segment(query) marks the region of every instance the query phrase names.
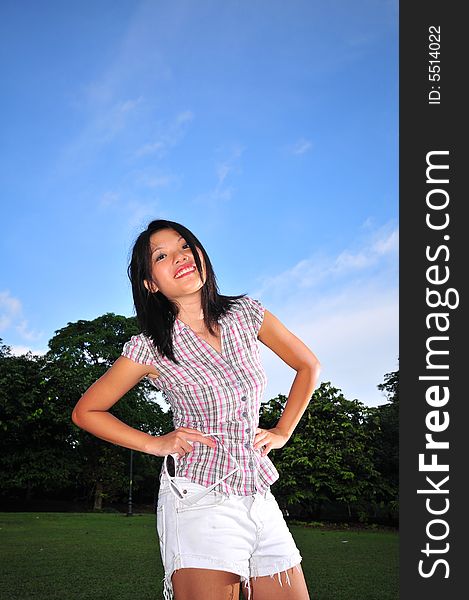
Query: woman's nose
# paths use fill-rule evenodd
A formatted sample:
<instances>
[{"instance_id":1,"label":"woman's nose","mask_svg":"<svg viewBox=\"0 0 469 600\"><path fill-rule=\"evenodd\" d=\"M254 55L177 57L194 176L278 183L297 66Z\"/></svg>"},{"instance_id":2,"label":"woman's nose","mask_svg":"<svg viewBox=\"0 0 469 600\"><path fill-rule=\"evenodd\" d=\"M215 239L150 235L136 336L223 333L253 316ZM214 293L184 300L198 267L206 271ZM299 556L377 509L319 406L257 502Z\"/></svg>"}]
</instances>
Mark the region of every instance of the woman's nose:
<instances>
[{"instance_id":1,"label":"woman's nose","mask_svg":"<svg viewBox=\"0 0 469 600\"><path fill-rule=\"evenodd\" d=\"M175 261L176 263L183 262L187 260L188 260L188 256L181 250L182 251L178 251L175 256Z\"/></svg>"}]
</instances>

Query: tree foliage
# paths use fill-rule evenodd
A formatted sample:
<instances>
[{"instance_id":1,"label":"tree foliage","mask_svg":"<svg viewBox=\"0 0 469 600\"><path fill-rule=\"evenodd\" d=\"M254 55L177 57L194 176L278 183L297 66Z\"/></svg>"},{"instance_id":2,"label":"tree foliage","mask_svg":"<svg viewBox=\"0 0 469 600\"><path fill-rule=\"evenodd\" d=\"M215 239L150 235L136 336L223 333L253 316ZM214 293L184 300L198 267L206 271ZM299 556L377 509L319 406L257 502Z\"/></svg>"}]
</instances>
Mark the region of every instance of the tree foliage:
<instances>
[{"instance_id":1,"label":"tree foliage","mask_svg":"<svg viewBox=\"0 0 469 600\"><path fill-rule=\"evenodd\" d=\"M343 502L349 507L360 505L363 498L373 499L380 485L380 475L375 467L373 459L373 433L365 426L371 415L371 410L357 400L347 400L339 389L332 386L330 382L324 382L316 389L305 412L292 437L284 448L273 452L273 459L281 476L276 486L277 493L283 503L290 511L307 514L318 513L324 503ZM264 427L273 427L280 415L286 400L286 396L280 396L263 405L261 413L261 421Z\"/></svg>"},{"instance_id":2,"label":"tree foliage","mask_svg":"<svg viewBox=\"0 0 469 600\"><path fill-rule=\"evenodd\" d=\"M2 434L0 444L0 485L4 494L22 491L29 498L35 489L51 491L63 488L70 484L72 473L70 466L70 448L64 441L72 430L69 422L64 428L64 419L58 419L55 406L47 400L44 394L44 359L28 354L18 357L2 350L0 357L0 426Z\"/></svg>"},{"instance_id":3,"label":"tree foliage","mask_svg":"<svg viewBox=\"0 0 469 600\"><path fill-rule=\"evenodd\" d=\"M393 517L397 520L398 504L399 470L399 370L385 374L383 383L378 385L378 389L385 392L388 402L375 408L374 413L376 426L378 430L376 437L377 441L375 445L374 460L378 471L382 474L385 484L378 499L383 505L388 505Z\"/></svg>"},{"instance_id":4,"label":"tree foliage","mask_svg":"<svg viewBox=\"0 0 469 600\"><path fill-rule=\"evenodd\" d=\"M48 353L43 357L28 355L17 357L11 356L8 347L2 346L0 357L0 378L1 390L0 425L3 429L0 465L0 478L3 494L24 490L28 498L35 490L49 492L59 489L73 489L76 494L92 498L94 507L101 508L103 499L114 500L125 493L128 483L128 470L129 450L102 441L75 426L70 419L73 407L87 388L104 373L120 355L124 343L138 331L136 320L108 313L91 321L78 321L60 329L50 341ZM125 395L111 410L114 415L135 428L157 435L170 430L170 419L157 402L149 384L141 383ZM138 458L147 470L155 471L155 460L152 465L147 458ZM138 474L133 485L138 488Z\"/></svg>"}]
</instances>

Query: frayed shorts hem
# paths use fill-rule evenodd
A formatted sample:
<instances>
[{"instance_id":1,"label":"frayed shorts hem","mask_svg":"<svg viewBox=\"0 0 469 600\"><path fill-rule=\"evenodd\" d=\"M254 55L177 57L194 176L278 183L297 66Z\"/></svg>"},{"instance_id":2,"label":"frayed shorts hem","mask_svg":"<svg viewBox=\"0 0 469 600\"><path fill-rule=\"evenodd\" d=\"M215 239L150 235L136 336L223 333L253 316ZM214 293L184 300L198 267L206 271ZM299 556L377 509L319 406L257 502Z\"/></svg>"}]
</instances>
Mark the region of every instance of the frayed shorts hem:
<instances>
[{"instance_id":1,"label":"frayed shorts hem","mask_svg":"<svg viewBox=\"0 0 469 600\"><path fill-rule=\"evenodd\" d=\"M193 568L208 569L231 572L239 575L242 579L249 578L249 573L247 569L238 563L230 561L226 561L209 555L193 554L183 553L185 554L177 555L174 559L172 571L165 574L165 579L171 579L175 571L186 568Z\"/></svg>"},{"instance_id":2,"label":"frayed shorts hem","mask_svg":"<svg viewBox=\"0 0 469 600\"><path fill-rule=\"evenodd\" d=\"M302 556L298 553L296 553L290 557L277 562L265 564L257 564L251 559L250 572L250 578L257 579L255 578L267 576L273 577L273 576L286 571L294 567L298 567L302 560Z\"/></svg>"},{"instance_id":3,"label":"frayed shorts hem","mask_svg":"<svg viewBox=\"0 0 469 600\"><path fill-rule=\"evenodd\" d=\"M172 569L165 573L164 582L164 596L165 600L173 600L172 576L180 569L189 568L206 569L229 572L239 575L241 585L244 585L248 593L248 599L251 595L250 580L268 576L272 578L277 577L280 585L283 586L282 577L282 573L285 573L285 583L290 585L288 570L294 568L298 569L302 559L300 554L296 553L288 559L284 559L280 562L261 565L252 564L249 572L238 563L228 561L224 561L209 555L189 554L178 555L174 558Z\"/></svg>"},{"instance_id":4,"label":"frayed shorts hem","mask_svg":"<svg viewBox=\"0 0 469 600\"><path fill-rule=\"evenodd\" d=\"M209 555L189 554L177 555L174 559L173 568L165 574L165 578L170 579L175 571L185 568L196 568L217 570L224 571L236 574L240 576L242 580L259 577L276 575L277 573L286 571L298 565L302 562L302 558L299 553L279 562L269 564L259 565L251 563L250 570L235 562L225 561Z\"/></svg>"}]
</instances>

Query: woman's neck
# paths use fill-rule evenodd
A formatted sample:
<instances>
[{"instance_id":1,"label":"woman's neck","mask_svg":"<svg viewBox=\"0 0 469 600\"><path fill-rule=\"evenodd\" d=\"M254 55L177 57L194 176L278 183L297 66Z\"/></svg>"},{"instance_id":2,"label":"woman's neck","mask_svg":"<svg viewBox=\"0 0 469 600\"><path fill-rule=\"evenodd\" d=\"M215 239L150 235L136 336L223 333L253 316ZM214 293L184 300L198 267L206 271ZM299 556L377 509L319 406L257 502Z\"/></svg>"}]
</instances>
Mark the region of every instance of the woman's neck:
<instances>
[{"instance_id":1,"label":"woman's neck","mask_svg":"<svg viewBox=\"0 0 469 600\"><path fill-rule=\"evenodd\" d=\"M203 323L204 318L203 311L201 306L200 297L195 297L193 298L187 297L183 299L178 299L179 310L178 315L178 319L190 326L193 324L197 327Z\"/></svg>"}]
</instances>

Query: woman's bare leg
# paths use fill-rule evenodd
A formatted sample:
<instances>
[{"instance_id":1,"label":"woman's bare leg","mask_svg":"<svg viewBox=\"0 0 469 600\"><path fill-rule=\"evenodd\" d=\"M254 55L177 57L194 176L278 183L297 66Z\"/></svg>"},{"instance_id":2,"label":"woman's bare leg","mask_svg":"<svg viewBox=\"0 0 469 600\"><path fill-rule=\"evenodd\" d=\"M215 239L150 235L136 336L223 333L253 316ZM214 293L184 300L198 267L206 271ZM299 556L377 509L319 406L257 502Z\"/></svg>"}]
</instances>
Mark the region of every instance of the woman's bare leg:
<instances>
[{"instance_id":1,"label":"woman's bare leg","mask_svg":"<svg viewBox=\"0 0 469 600\"><path fill-rule=\"evenodd\" d=\"M239 594L240 576L230 572L207 569L189 568L183 568L174 572L172 579L175 600L238 600Z\"/></svg>"}]
</instances>

